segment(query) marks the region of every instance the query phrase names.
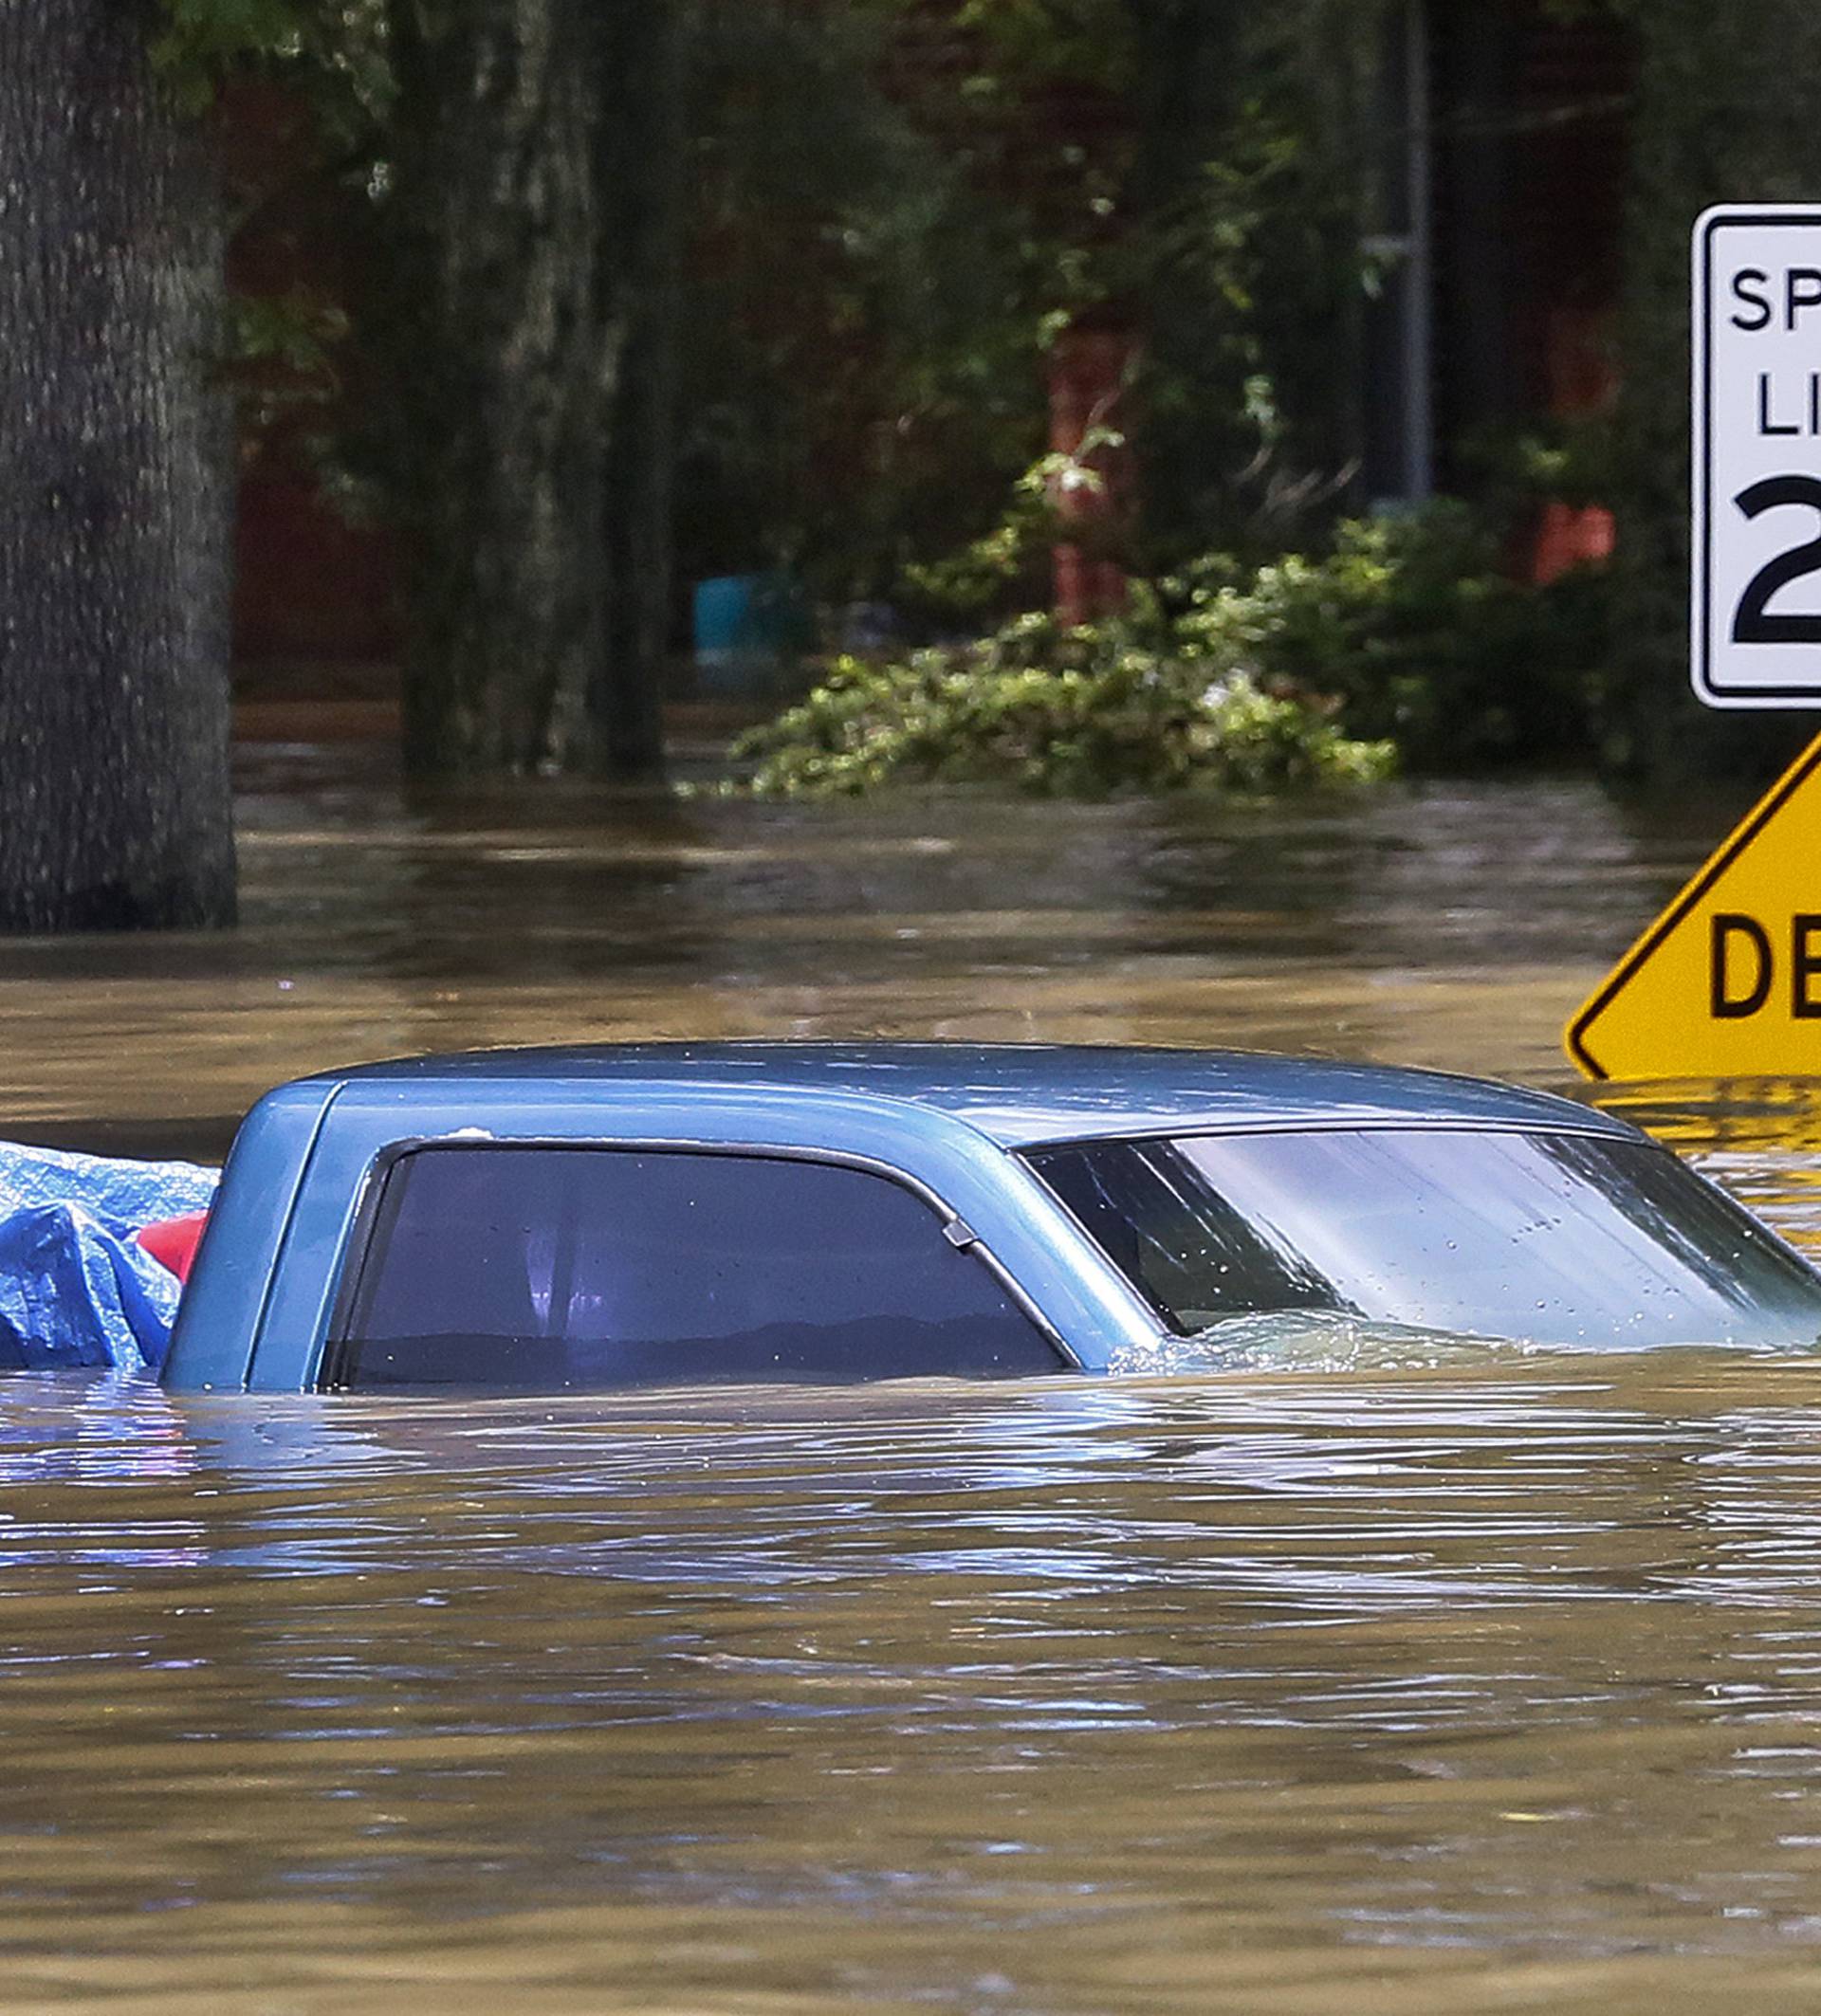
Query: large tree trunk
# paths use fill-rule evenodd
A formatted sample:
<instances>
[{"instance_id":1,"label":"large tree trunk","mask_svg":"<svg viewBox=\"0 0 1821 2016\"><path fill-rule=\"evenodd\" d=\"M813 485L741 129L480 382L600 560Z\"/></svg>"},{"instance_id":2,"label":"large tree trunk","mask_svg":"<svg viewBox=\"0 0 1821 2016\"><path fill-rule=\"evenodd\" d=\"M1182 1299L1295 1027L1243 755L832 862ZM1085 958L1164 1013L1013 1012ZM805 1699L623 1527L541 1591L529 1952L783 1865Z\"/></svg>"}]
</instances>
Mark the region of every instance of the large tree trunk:
<instances>
[{"instance_id":1,"label":"large tree trunk","mask_svg":"<svg viewBox=\"0 0 1821 2016\"><path fill-rule=\"evenodd\" d=\"M226 400L207 381L220 340L222 225L207 142L165 102L147 68L145 19L123 0L7 0L0 7L0 927L10 931L226 925L233 919L234 877L228 767L228 557L232 454Z\"/></svg>"},{"instance_id":2,"label":"large tree trunk","mask_svg":"<svg viewBox=\"0 0 1821 2016\"><path fill-rule=\"evenodd\" d=\"M641 0L638 6L607 9L612 102L603 120L601 166L608 241L602 312L610 327L625 327L626 342L607 446L606 498L610 610L605 653L589 699L591 741L597 765L619 777L655 776L664 767L661 700L671 622L675 436L684 224L687 64L682 0Z\"/></svg>"},{"instance_id":3,"label":"large tree trunk","mask_svg":"<svg viewBox=\"0 0 1821 2016\"><path fill-rule=\"evenodd\" d=\"M388 315L404 431L399 447L413 556L406 696L406 757L419 773L530 772L577 766L647 775L662 767L659 682L668 630L683 90L680 0L641 0L636 9L595 0L397 0L395 45L401 84L393 199L395 292Z\"/></svg>"},{"instance_id":4,"label":"large tree trunk","mask_svg":"<svg viewBox=\"0 0 1821 2016\"><path fill-rule=\"evenodd\" d=\"M591 0L405 0L395 9L400 92L395 161L392 332L412 562L405 707L407 761L420 773L528 772L568 764L583 747L586 698L605 648L603 449L621 342L600 315L601 213L597 158L598 50Z\"/></svg>"}]
</instances>

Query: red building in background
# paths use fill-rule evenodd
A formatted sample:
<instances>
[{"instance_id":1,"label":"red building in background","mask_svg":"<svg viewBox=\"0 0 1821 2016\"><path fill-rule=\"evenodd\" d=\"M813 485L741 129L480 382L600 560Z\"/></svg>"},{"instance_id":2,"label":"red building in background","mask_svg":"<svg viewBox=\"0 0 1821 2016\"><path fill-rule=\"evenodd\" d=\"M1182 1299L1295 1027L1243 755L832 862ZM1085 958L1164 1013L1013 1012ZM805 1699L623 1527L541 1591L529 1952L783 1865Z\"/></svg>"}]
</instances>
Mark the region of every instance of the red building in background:
<instances>
[{"instance_id":1,"label":"red building in background","mask_svg":"<svg viewBox=\"0 0 1821 2016\"><path fill-rule=\"evenodd\" d=\"M357 346L336 339L335 322L360 290L359 264L366 239L360 196L308 172L310 157L303 110L294 99L255 82L239 88L225 110L230 186L257 192L256 206L230 244L228 275L231 293L244 300L277 304L321 337L322 362L314 367L258 357L237 368L239 393L252 423L243 427L236 535L235 653L243 667L300 663L316 667L390 664L399 647L394 541L383 526L356 523L329 498L315 444L347 415L348 374L360 368Z\"/></svg>"}]
</instances>

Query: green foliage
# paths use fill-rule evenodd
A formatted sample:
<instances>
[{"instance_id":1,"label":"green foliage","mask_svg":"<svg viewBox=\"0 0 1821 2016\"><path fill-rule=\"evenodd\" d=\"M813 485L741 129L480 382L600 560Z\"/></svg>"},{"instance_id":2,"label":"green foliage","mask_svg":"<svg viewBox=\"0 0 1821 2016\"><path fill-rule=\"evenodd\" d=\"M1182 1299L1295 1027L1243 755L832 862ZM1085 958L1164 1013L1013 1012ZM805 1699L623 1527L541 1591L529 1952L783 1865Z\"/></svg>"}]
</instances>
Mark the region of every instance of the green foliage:
<instances>
[{"instance_id":1,"label":"green foliage","mask_svg":"<svg viewBox=\"0 0 1821 2016\"><path fill-rule=\"evenodd\" d=\"M682 339L681 570L687 577L789 566L834 602L889 591L904 562L947 554L993 520L1008 486L1032 458L1045 421L1039 343L1043 312L1055 303L1040 272L1051 252L982 157L1000 146L1010 112L974 101L945 72L927 89L923 68L894 57L903 0L808 9L794 0L704 0L694 14L689 302Z\"/></svg>"},{"instance_id":2,"label":"green foliage","mask_svg":"<svg viewBox=\"0 0 1821 2016\"><path fill-rule=\"evenodd\" d=\"M1613 0L1634 21L1639 69L1627 125L1631 180L1626 225L1625 302L1620 342L1626 369L1617 423L1618 591L1622 609L1607 751L1614 766L1665 775L1764 770L1786 757L1789 724L1775 712L1719 715L1698 708L1686 679L1689 507L1689 382L1688 233L1693 221L1709 205L1738 201L1800 203L1812 199L1821 176L1821 127L1807 82L1821 63L1821 13L1806 0L1733 0L1721 9L1695 0Z\"/></svg>"},{"instance_id":3,"label":"green foliage","mask_svg":"<svg viewBox=\"0 0 1821 2016\"><path fill-rule=\"evenodd\" d=\"M697 11L693 253L684 361L683 570L693 575L791 566L829 601L892 593L910 569L946 574L918 587L983 608L1034 541L1041 497L1012 531L999 522L1007 487L1043 450L1051 346L1084 319L1142 338L1142 396L1132 403L1153 551L1168 560L1220 543L1261 559L1323 528L1358 461L1355 349L1366 274L1361 86L1381 0L1283 0L1274 8L1108 0L705 0ZM970 588L947 557L979 541Z\"/></svg>"},{"instance_id":4,"label":"green foliage","mask_svg":"<svg viewBox=\"0 0 1821 2016\"><path fill-rule=\"evenodd\" d=\"M1383 279L1366 247L1387 242L1396 192L1385 183L1372 107L1382 52L1383 0L1280 0L1274 6L1193 6L1175 0L1127 0L1140 35L1133 99L1139 139L1124 199L1115 293L1143 305L1145 368L1135 431L1152 564L1167 566L1214 546L1259 559L1322 537L1356 488L1365 441L1359 396L1368 297Z\"/></svg>"},{"instance_id":5,"label":"green foliage","mask_svg":"<svg viewBox=\"0 0 1821 2016\"><path fill-rule=\"evenodd\" d=\"M1083 528L1066 522L1058 504L1068 493L1104 495L1106 480L1094 458L1125 447L1125 436L1105 426L1089 428L1075 452L1054 451L1039 458L1017 479L1006 509L997 523L956 554L930 562L907 562L901 585L907 601L922 601L947 614L976 614L996 604L1002 607L1009 591L1035 579L1039 567L1047 566L1054 542L1062 538L1080 540Z\"/></svg>"},{"instance_id":6,"label":"green foliage","mask_svg":"<svg viewBox=\"0 0 1821 2016\"><path fill-rule=\"evenodd\" d=\"M1249 667L1263 680L1334 694L1349 733L1395 741L1411 767L1426 770L1586 757L1595 744L1594 716L1609 654L1610 577L1589 569L1539 589L1510 577L1497 535L1467 506L1446 499L1417 512L1344 522L1325 557L1292 555L1246 574L1224 557L1198 563L1164 586L1164 596L1181 610L1176 632L1205 656Z\"/></svg>"},{"instance_id":7,"label":"green foliage","mask_svg":"<svg viewBox=\"0 0 1821 2016\"><path fill-rule=\"evenodd\" d=\"M266 439L285 419L304 411L323 412L340 396L343 387L340 361L350 332L346 311L316 290L298 285L277 295L234 295L229 300L226 357L217 376L235 395L243 443ZM296 445L319 451L321 444L301 434Z\"/></svg>"},{"instance_id":8,"label":"green foliage","mask_svg":"<svg viewBox=\"0 0 1821 2016\"><path fill-rule=\"evenodd\" d=\"M909 575L921 595L984 613L1030 590L1059 470L1043 465L1049 345L1087 314L1145 334L1145 385L1132 409L1158 562L1220 542L1260 559L1307 536L1331 508L1356 446L1334 405L1350 397L1349 317L1363 286L1355 86L1377 0L1284 0L1275 9L1137 0L690 0L690 260L680 341L679 571L686 577L789 567L828 602L898 594ZM286 206L306 178L337 232L358 244L387 179L388 130L409 24L435 27L457 0L154 0L155 61L197 111L241 76L273 78L308 109L307 136L280 151ZM258 188L236 192L246 212L273 198ZM1002 501L1026 470L1013 522Z\"/></svg>"},{"instance_id":9,"label":"green foliage","mask_svg":"<svg viewBox=\"0 0 1821 2016\"><path fill-rule=\"evenodd\" d=\"M1020 86L1031 79L1128 87L1136 58L1129 0L962 0L956 15L957 25L974 37L980 59L972 75L975 95Z\"/></svg>"},{"instance_id":10,"label":"green foliage","mask_svg":"<svg viewBox=\"0 0 1821 2016\"><path fill-rule=\"evenodd\" d=\"M744 739L735 755L758 762L751 788L765 796L855 795L893 783L995 784L1043 794L1095 796L1115 790L1164 791L1190 788L1259 793L1297 786L1363 781L1388 775L1394 758L1390 745L1348 740L1320 702L1265 692L1247 675L1168 641L1152 611L1148 618L1062 631L1047 615L1027 615L976 645L919 651L903 663L876 667L845 657L805 703Z\"/></svg>"},{"instance_id":11,"label":"green foliage","mask_svg":"<svg viewBox=\"0 0 1821 2016\"><path fill-rule=\"evenodd\" d=\"M164 24L152 48L156 64L175 80L196 110L211 103L217 80L224 71L249 58L293 60L301 55L322 12L311 0L159 0Z\"/></svg>"},{"instance_id":12,"label":"green foliage","mask_svg":"<svg viewBox=\"0 0 1821 2016\"><path fill-rule=\"evenodd\" d=\"M352 145L384 112L393 99L394 81L388 57L385 0L157 0L158 25L152 45L152 59L189 109L199 114L211 106L223 83L252 69L278 74L294 82L309 99L324 139L334 145Z\"/></svg>"},{"instance_id":13,"label":"green foliage","mask_svg":"<svg viewBox=\"0 0 1821 2016\"><path fill-rule=\"evenodd\" d=\"M183 107L198 119L215 116L222 97L250 83L267 86L219 122L229 141L221 156L232 231L250 228L257 242L267 216L282 219L283 233L353 247L366 229L396 85L391 60L387 0L154 0L151 63ZM250 461L276 438L294 460L310 462L325 489L343 480L335 469L354 332L348 308L305 279L278 289L236 291L226 302L224 348L216 376L234 394L243 460ZM288 425L301 409L314 409L320 425L305 432Z\"/></svg>"},{"instance_id":14,"label":"green foliage","mask_svg":"<svg viewBox=\"0 0 1821 2016\"><path fill-rule=\"evenodd\" d=\"M252 364L272 364L300 376L313 376L324 382L310 395L317 399L331 396L339 388L332 353L348 336L347 313L319 293L300 286L277 296L239 296L230 304L234 353Z\"/></svg>"},{"instance_id":15,"label":"green foliage","mask_svg":"<svg viewBox=\"0 0 1821 2016\"><path fill-rule=\"evenodd\" d=\"M1606 699L1611 577L1585 569L1539 590L1509 577L1496 534L1464 505L1447 500L1417 513L1343 523L1329 550L1248 567L1229 555L1212 555L1154 584L1139 584L1122 618L1069 631L1045 614L1024 615L981 642L919 651L901 663L874 667L846 658L807 702L747 737L739 753L759 762L756 789L777 795L860 792L899 780L996 782L1063 794L1205 787L1251 790L1383 776L1396 756L1419 771L1588 758Z\"/></svg>"}]
</instances>

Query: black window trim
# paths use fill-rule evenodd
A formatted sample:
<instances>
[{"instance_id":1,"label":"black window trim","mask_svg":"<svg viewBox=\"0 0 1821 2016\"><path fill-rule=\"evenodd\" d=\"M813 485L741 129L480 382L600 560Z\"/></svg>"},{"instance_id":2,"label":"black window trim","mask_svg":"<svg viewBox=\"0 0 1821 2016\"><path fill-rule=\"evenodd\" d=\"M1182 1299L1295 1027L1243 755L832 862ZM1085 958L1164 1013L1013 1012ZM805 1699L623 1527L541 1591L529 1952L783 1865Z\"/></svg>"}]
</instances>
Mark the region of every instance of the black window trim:
<instances>
[{"instance_id":1,"label":"black window trim","mask_svg":"<svg viewBox=\"0 0 1821 2016\"><path fill-rule=\"evenodd\" d=\"M373 1255L374 1235L389 1181L398 1163L426 1150L564 1150L599 1153L691 1155L805 1163L850 1170L886 1180L915 1197L937 1219L939 1235L959 1251L974 1254L1058 1355L1062 1371L1083 1371L1082 1361L1033 1298L973 1226L930 1185L890 1162L858 1154L796 1145L597 1137L502 1136L469 1131L410 1138L390 1144L369 1164L343 1250L328 1322L310 1374L307 1390L332 1394L345 1391L338 1377L350 1339L346 1333Z\"/></svg>"}]
</instances>

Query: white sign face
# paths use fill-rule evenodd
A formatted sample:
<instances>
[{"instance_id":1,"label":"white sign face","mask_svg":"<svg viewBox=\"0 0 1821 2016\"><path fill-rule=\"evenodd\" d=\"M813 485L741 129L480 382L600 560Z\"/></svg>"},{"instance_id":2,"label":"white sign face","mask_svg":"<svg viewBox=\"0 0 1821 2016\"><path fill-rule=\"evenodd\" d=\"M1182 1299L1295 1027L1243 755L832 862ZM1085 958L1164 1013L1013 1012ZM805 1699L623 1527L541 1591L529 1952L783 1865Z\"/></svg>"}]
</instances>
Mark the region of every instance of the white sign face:
<instances>
[{"instance_id":1,"label":"white sign face","mask_svg":"<svg viewBox=\"0 0 1821 2016\"><path fill-rule=\"evenodd\" d=\"M1725 708L1821 707L1821 208L1726 207L1705 213L1695 232L1693 675L1697 694L1709 706Z\"/></svg>"}]
</instances>

